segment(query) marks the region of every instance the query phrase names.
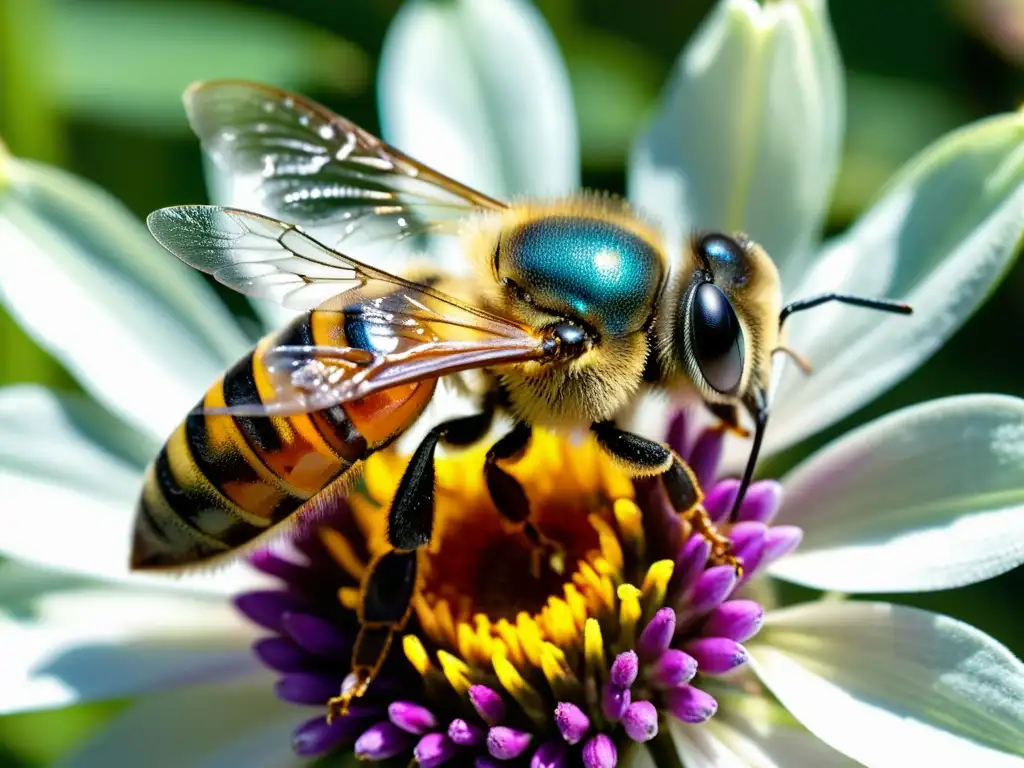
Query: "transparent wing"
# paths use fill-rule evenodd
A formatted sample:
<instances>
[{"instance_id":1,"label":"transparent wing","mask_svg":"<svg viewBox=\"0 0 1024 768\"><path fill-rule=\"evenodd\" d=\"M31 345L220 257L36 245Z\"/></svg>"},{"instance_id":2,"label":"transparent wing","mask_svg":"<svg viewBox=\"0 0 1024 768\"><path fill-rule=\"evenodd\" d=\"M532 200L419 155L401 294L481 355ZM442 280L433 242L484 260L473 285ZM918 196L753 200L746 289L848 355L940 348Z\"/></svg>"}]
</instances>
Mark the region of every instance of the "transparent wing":
<instances>
[{"instance_id":1,"label":"transparent wing","mask_svg":"<svg viewBox=\"0 0 1024 768\"><path fill-rule=\"evenodd\" d=\"M484 313L423 285L386 283L371 278L363 287L339 295L316 311L338 313L337 324L345 328L350 346L277 346L263 352L262 363L275 392L260 403L203 409L205 413L247 416L285 416L325 409L403 384L444 376L469 369L549 358L555 353L549 341L519 326Z\"/></svg>"},{"instance_id":2,"label":"transparent wing","mask_svg":"<svg viewBox=\"0 0 1024 768\"><path fill-rule=\"evenodd\" d=\"M371 239L386 238L402 239L414 234L455 231L457 222L476 210L505 208L504 204L430 169L328 109L301 96L261 85L239 81L213 81L194 84L184 96L189 119L211 161L235 180L252 189L269 215L323 231L328 224L326 240L334 247L358 232Z\"/></svg>"},{"instance_id":3,"label":"transparent wing","mask_svg":"<svg viewBox=\"0 0 1024 768\"><path fill-rule=\"evenodd\" d=\"M556 353L550 342L529 328L456 299L429 286L418 284L363 264L325 246L296 227L258 214L214 206L182 206L156 210L147 221L158 242L184 261L247 295L276 299L288 307L337 313L353 347L287 346L272 348L263 353L263 363L274 386L274 396L259 404L213 409L205 412L255 416L287 415L324 409L395 386L473 368L548 358Z\"/></svg>"},{"instance_id":4,"label":"transparent wing","mask_svg":"<svg viewBox=\"0 0 1024 768\"><path fill-rule=\"evenodd\" d=\"M205 205L170 206L153 212L146 220L150 231L161 245L184 262L214 277L220 282L246 295L274 300L286 307L300 311L320 307L333 297L359 287L366 288L364 295L385 294L399 287L407 289L410 303L416 295L443 297L441 293L358 261L328 247L293 225L262 215L237 209ZM507 333L519 327L505 319L445 296L445 302L499 333Z\"/></svg>"},{"instance_id":5,"label":"transparent wing","mask_svg":"<svg viewBox=\"0 0 1024 768\"><path fill-rule=\"evenodd\" d=\"M461 341L407 342L391 353L375 353L351 347L282 346L271 349L264 356L264 364L276 394L260 403L216 408L200 408L204 413L246 416L286 416L323 410L400 385L436 378L466 370L547 358L549 352L541 339L524 337L520 339L481 339L477 342Z\"/></svg>"},{"instance_id":6,"label":"transparent wing","mask_svg":"<svg viewBox=\"0 0 1024 768\"><path fill-rule=\"evenodd\" d=\"M209 274L225 285L250 296L270 299L294 310L312 309L335 295L364 284L367 280L362 265L328 248L291 225L249 212L213 206L177 206L154 211L147 220L150 231L160 244L189 265Z\"/></svg>"}]
</instances>

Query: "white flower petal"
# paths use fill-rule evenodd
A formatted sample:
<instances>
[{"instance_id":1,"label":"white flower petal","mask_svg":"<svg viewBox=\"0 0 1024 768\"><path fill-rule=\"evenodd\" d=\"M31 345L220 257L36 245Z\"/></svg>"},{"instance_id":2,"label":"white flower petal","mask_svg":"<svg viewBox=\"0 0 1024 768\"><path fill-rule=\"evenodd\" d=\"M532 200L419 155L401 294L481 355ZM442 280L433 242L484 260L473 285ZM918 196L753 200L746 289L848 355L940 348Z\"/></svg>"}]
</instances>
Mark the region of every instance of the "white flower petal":
<instances>
[{"instance_id":1,"label":"white flower petal","mask_svg":"<svg viewBox=\"0 0 1024 768\"><path fill-rule=\"evenodd\" d=\"M162 585L177 589L224 593L264 583L263 579L242 564L231 565L216 573L197 573L178 578L128 572L132 525L146 459L157 452L156 443L83 396L58 395L36 386L19 386L0 389L0 496L4 501L0 516L0 553L27 562L90 577Z\"/></svg>"},{"instance_id":2,"label":"white flower petal","mask_svg":"<svg viewBox=\"0 0 1024 768\"><path fill-rule=\"evenodd\" d=\"M673 742L688 768L792 768L796 766L813 766L817 768L852 768L856 763L827 745L791 719L778 706L763 699L745 697L722 701L722 707L712 720L700 725L689 725L670 718L665 719Z\"/></svg>"},{"instance_id":3,"label":"white flower petal","mask_svg":"<svg viewBox=\"0 0 1024 768\"><path fill-rule=\"evenodd\" d=\"M821 589L845 592L903 592L945 589L988 579L1024 563L1024 400L1001 395L969 395L937 400L904 409L846 435L820 451L783 479L785 495L777 523L800 525L805 533L800 549L773 565L771 575Z\"/></svg>"},{"instance_id":4,"label":"white flower petal","mask_svg":"<svg viewBox=\"0 0 1024 768\"><path fill-rule=\"evenodd\" d=\"M250 768L297 768L308 765L310 761L296 757L290 747L292 730L304 720L312 716L310 711L277 700L273 694L273 679L269 674L257 673L242 681L214 686L193 687L150 697L135 705L61 764L65 768L93 768L97 766L146 766L150 768L225 768L230 765ZM341 765L349 764L343 757Z\"/></svg>"},{"instance_id":5,"label":"white flower petal","mask_svg":"<svg viewBox=\"0 0 1024 768\"><path fill-rule=\"evenodd\" d=\"M913 316L893 316L835 304L795 316L790 324L787 344L811 360L815 372L806 378L789 365L772 401L773 417L765 442L769 450L776 451L839 420L895 384L929 358L987 297L1011 266L1024 236L1024 111L984 120L948 135L924 151L896 178L888 192L847 234L829 247L798 292L786 295L789 300L832 290L905 300L914 306Z\"/></svg>"},{"instance_id":6,"label":"white flower petal","mask_svg":"<svg viewBox=\"0 0 1024 768\"><path fill-rule=\"evenodd\" d=\"M404 4L392 23L384 43L379 73L381 120L385 138L409 155L491 196L504 197L515 195L551 196L573 191L579 186L579 149L575 114L567 71L556 44L542 16L525 0L457 0L445 4L415 0Z\"/></svg>"},{"instance_id":7,"label":"white flower petal","mask_svg":"<svg viewBox=\"0 0 1024 768\"><path fill-rule=\"evenodd\" d=\"M720 3L685 49L663 94L658 114L635 145L630 162L629 188L631 200L670 228L677 226L746 231L764 246L779 265L785 283L793 283L802 270L822 223L839 158L843 124L843 97L841 65L823 0L787 0L761 5L753 0L726 0Z\"/></svg>"},{"instance_id":8,"label":"white flower petal","mask_svg":"<svg viewBox=\"0 0 1024 768\"><path fill-rule=\"evenodd\" d=\"M72 589L46 595L33 602L29 613L0 614L0 645L4 650L4 663L0 667L0 713L59 707L78 702L122 697L193 684L229 679L257 670L258 663L248 647L257 631L223 599L137 590L96 587Z\"/></svg>"},{"instance_id":9,"label":"white flower petal","mask_svg":"<svg viewBox=\"0 0 1024 768\"><path fill-rule=\"evenodd\" d=\"M34 338L61 361L96 398L140 428L161 435L169 432L222 370L243 351L247 343L234 320L201 276L158 246L141 223L102 190L60 170L0 156L0 301Z\"/></svg>"},{"instance_id":10,"label":"white flower petal","mask_svg":"<svg viewBox=\"0 0 1024 768\"><path fill-rule=\"evenodd\" d=\"M845 754L869 766L954 765L994 768L1024 765L1024 664L1003 646L979 630L961 622L925 611L880 603L843 602L829 603L819 601L771 613L758 637L747 645L755 672L784 706L814 734Z\"/></svg>"}]
</instances>

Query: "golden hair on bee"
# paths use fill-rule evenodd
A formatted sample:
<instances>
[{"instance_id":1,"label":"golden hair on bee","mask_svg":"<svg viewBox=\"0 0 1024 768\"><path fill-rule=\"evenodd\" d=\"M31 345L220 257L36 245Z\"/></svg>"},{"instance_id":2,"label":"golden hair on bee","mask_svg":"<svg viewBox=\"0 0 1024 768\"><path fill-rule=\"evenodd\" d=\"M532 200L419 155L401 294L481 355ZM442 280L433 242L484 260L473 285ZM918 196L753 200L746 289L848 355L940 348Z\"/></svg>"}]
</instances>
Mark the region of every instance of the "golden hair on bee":
<instances>
[{"instance_id":1,"label":"golden hair on bee","mask_svg":"<svg viewBox=\"0 0 1024 768\"><path fill-rule=\"evenodd\" d=\"M507 209L475 218L465 234L465 247L478 274L479 298L491 310L538 329L569 319L587 332L590 342L580 355L558 367L534 361L500 369L498 374L515 416L525 421L553 426L586 426L595 421L611 419L633 399L640 387L649 352L648 332L669 265L661 234L623 199L613 195L589 191L554 201L523 201L510 203ZM550 262L564 261L565 270L554 270ZM611 317L610 308L627 321ZM589 263L573 264L574 257Z\"/></svg>"}]
</instances>

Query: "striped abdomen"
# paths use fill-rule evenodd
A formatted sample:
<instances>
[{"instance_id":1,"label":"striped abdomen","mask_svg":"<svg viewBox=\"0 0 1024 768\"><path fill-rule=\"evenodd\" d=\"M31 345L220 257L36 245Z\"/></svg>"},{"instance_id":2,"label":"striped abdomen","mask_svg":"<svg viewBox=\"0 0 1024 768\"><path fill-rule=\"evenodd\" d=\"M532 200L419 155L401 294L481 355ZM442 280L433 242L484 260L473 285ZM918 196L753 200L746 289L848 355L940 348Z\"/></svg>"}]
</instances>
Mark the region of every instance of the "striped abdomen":
<instances>
[{"instance_id":1,"label":"striped abdomen","mask_svg":"<svg viewBox=\"0 0 1024 768\"><path fill-rule=\"evenodd\" d=\"M286 417L251 417L192 413L175 430L147 472L136 518L131 563L134 569L175 567L196 564L247 544L288 517L375 450L385 446L414 422L432 397L436 379L398 387L319 412ZM265 351L279 345L356 346L369 349L374 342L357 314L315 310L298 317L283 330L266 337L208 390L201 404L207 407L260 403L274 393L262 361Z\"/></svg>"}]
</instances>

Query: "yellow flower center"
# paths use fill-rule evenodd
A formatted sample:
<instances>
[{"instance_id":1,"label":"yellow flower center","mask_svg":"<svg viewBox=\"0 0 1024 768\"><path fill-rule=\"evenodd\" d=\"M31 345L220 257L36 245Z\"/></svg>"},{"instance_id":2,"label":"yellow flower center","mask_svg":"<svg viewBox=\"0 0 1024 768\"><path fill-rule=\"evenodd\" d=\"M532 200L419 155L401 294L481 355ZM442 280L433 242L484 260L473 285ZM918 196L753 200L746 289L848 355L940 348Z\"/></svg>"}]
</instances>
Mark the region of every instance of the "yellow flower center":
<instances>
[{"instance_id":1,"label":"yellow flower center","mask_svg":"<svg viewBox=\"0 0 1024 768\"><path fill-rule=\"evenodd\" d=\"M532 505L532 523L558 551L536 561L537 549L519 527L502 519L493 505L484 481L485 448L471 448L437 460L434 537L421 560L420 582L413 606L422 631L405 637L402 645L411 662L426 676L432 665L423 644L435 645L444 676L457 691L464 692L474 680L471 668L493 671L510 692L525 690L519 672L535 666L553 686L566 677L566 653L594 655L593 663L605 665L601 626L606 616L618 626L619 642L628 646L643 615L647 618L659 607L673 566L669 560L645 566L642 522L630 477L617 468L589 435L577 441L563 440L538 429L525 456L503 467L521 482ZM386 514L408 460L389 450L371 457L364 471L364 488L349 498L354 520L365 540L369 558L388 552ZM357 556L339 532L326 528L322 535L333 555L357 580L362 578L366 560ZM359 601L358 589L342 589L341 602L354 610Z\"/></svg>"}]
</instances>

